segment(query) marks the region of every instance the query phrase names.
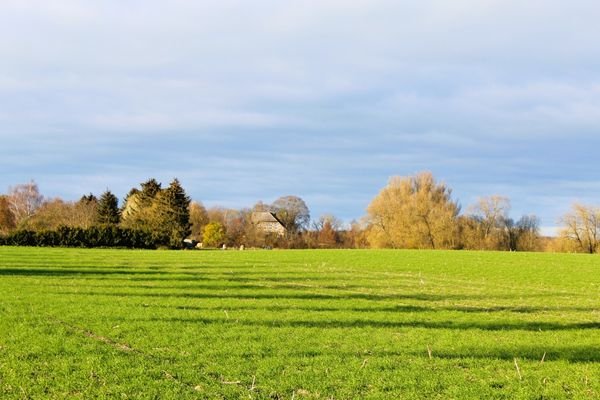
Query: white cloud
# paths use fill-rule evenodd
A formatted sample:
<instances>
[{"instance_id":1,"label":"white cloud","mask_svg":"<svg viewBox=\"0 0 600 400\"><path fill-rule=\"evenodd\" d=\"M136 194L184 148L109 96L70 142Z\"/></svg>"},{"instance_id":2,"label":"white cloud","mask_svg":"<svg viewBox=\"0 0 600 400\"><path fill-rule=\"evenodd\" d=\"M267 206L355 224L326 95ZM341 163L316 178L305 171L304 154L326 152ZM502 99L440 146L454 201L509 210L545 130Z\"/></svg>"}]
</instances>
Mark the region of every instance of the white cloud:
<instances>
[{"instance_id":1,"label":"white cloud","mask_svg":"<svg viewBox=\"0 0 600 400\"><path fill-rule=\"evenodd\" d=\"M64 195L95 190L96 183L111 179L124 187L165 171L211 185L206 190L215 201L234 197L243 199L266 198L297 191L316 202L311 206L330 212L333 200L340 198L340 212L358 217L364 210L365 203L390 176L430 169L449 183L463 200L501 190L512 196L515 210L529 210L539 204L549 225L560 211L551 204L570 199L569 192L591 199L600 196L589 166L595 159L600 121L600 51L598 47L600 5L590 0L561 1L437 0L402 2L388 0L254 1L203 2L178 0L166 3L156 0L84 2L72 0L6 0L0 4L0 136L4 142L0 151L1 185L7 186L39 174ZM575 176L579 183L571 186L560 183ZM201 201L206 191L194 191ZM99 176L95 169L110 170Z\"/></svg>"}]
</instances>

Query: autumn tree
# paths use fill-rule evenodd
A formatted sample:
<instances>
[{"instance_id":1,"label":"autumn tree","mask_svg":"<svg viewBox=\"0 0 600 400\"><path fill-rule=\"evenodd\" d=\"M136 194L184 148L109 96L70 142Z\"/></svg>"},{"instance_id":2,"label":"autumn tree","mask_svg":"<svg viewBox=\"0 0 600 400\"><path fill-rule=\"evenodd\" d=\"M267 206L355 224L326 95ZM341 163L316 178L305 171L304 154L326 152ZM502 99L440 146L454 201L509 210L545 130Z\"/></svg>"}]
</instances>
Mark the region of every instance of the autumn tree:
<instances>
[{"instance_id":1,"label":"autumn tree","mask_svg":"<svg viewBox=\"0 0 600 400\"><path fill-rule=\"evenodd\" d=\"M520 218L515 225L511 237L514 238L514 245L511 249L519 251L534 251L539 250L541 246L540 235L540 219L534 215L525 215Z\"/></svg>"},{"instance_id":2,"label":"autumn tree","mask_svg":"<svg viewBox=\"0 0 600 400\"><path fill-rule=\"evenodd\" d=\"M509 198L499 195L480 198L477 203L469 208L469 213L460 219L460 228L463 247L467 249L490 250L531 251L539 248L539 219L533 215L524 215L516 222L508 216L511 207Z\"/></svg>"},{"instance_id":3,"label":"autumn tree","mask_svg":"<svg viewBox=\"0 0 600 400\"><path fill-rule=\"evenodd\" d=\"M562 238L573 245L577 251L585 252L592 254L598 252L600 245L600 207L592 206L588 206L581 204L574 204L571 211L564 215L561 219L563 227L560 234Z\"/></svg>"},{"instance_id":4,"label":"autumn tree","mask_svg":"<svg viewBox=\"0 0 600 400\"><path fill-rule=\"evenodd\" d=\"M20 228L23 229L38 231L43 230L54 230L61 226L70 226L72 221L71 219L73 208L73 204L69 202L66 202L59 198L49 199L44 201L32 216L22 221Z\"/></svg>"},{"instance_id":5,"label":"autumn tree","mask_svg":"<svg viewBox=\"0 0 600 400\"><path fill-rule=\"evenodd\" d=\"M360 221L352 220L349 229L344 230L340 232L341 240L342 244L344 248L368 248L369 246L367 231L368 223L365 223L365 221Z\"/></svg>"},{"instance_id":6,"label":"autumn tree","mask_svg":"<svg viewBox=\"0 0 600 400\"><path fill-rule=\"evenodd\" d=\"M37 185L33 180L25 184L20 184L10 188L8 195L9 208L14 218L16 226L18 226L24 221L34 215L34 214L41 206L43 202L43 197L40 193Z\"/></svg>"},{"instance_id":7,"label":"autumn tree","mask_svg":"<svg viewBox=\"0 0 600 400\"><path fill-rule=\"evenodd\" d=\"M13 230L16 226L15 218L10 208L10 204L8 196L2 195L0 198L0 234L6 234Z\"/></svg>"},{"instance_id":8,"label":"autumn tree","mask_svg":"<svg viewBox=\"0 0 600 400\"><path fill-rule=\"evenodd\" d=\"M203 245L207 247L217 247L224 243L226 239L226 235L224 227L221 223L217 222L210 222L204 227L203 234Z\"/></svg>"},{"instance_id":9,"label":"autumn tree","mask_svg":"<svg viewBox=\"0 0 600 400\"><path fill-rule=\"evenodd\" d=\"M97 203L96 212L96 222L100 224L104 224L115 225L119 223L120 219L120 213L118 205L118 199L113 193L108 190L106 190L101 196Z\"/></svg>"},{"instance_id":10,"label":"autumn tree","mask_svg":"<svg viewBox=\"0 0 600 400\"><path fill-rule=\"evenodd\" d=\"M340 236L339 232L342 227L342 222L332 214L325 214L320 217L319 220L314 223L314 231L316 238L316 247L323 248L333 248L337 246L340 241Z\"/></svg>"},{"instance_id":11,"label":"autumn tree","mask_svg":"<svg viewBox=\"0 0 600 400\"><path fill-rule=\"evenodd\" d=\"M477 203L469 208L466 217L461 222L462 239L464 247L468 249L497 250L509 249L509 223L512 225L512 221L509 222L510 201L507 197L496 195L486 197L482 197L478 199Z\"/></svg>"},{"instance_id":12,"label":"autumn tree","mask_svg":"<svg viewBox=\"0 0 600 400\"><path fill-rule=\"evenodd\" d=\"M456 221L459 210L459 206L451 198L451 189L443 183L436 182L432 174L428 172L422 172L414 176L392 178L387 185L372 201L368 207L369 229L369 242L375 247L412 248L453 248L456 244L457 228Z\"/></svg>"},{"instance_id":13,"label":"autumn tree","mask_svg":"<svg viewBox=\"0 0 600 400\"><path fill-rule=\"evenodd\" d=\"M97 213L98 199L94 195L90 193L89 195L85 195L80 198L80 200L75 203L73 208L72 213L73 226L76 226L84 228L88 228L95 224Z\"/></svg>"},{"instance_id":14,"label":"autumn tree","mask_svg":"<svg viewBox=\"0 0 600 400\"><path fill-rule=\"evenodd\" d=\"M207 210L206 209L201 202L197 202L193 201L190 204L189 214L190 213L191 234L190 234L193 239L200 241L202 241L202 231L205 225L209 222Z\"/></svg>"}]
</instances>

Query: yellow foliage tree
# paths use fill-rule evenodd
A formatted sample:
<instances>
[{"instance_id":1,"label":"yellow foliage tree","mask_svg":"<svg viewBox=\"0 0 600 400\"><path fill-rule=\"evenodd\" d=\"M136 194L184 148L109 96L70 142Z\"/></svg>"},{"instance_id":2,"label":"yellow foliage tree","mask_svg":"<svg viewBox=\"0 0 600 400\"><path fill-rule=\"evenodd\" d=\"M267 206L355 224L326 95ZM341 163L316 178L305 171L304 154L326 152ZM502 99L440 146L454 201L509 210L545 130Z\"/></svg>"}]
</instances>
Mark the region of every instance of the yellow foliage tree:
<instances>
[{"instance_id":1,"label":"yellow foliage tree","mask_svg":"<svg viewBox=\"0 0 600 400\"><path fill-rule=\"evenodd\" d=\"M585 252L592 254L597 252L600 248L600 207L591 206L587 206L580 204L574 204L571 211L563 216L561 220L563 227L561 234L562 239L570 243L576 251Z\"/></svg>"},{"instance_id":2,"label":"yellow foliage tree","mask_svg":"<svg viewBox=\"0 0 600 400\"><path fill-rule=\"evenodd\" d=\"M414 176L391 178L388 184L372 201L367 209L369 218L368 241L372 247L413 248L452 248L456 246L457 238L457 218L459 211L459 206L451 198L451 189L443 183L437 183L430 172L422 172Z\"/></svg>"},{"instance_id":3,"label":"yellow foliage tree","mask_svg":"<svg viewBox=\"0 0 600 400\"><path fill-rule=\"evenodd\" d=\"M222 224L218 222L211 222L204 226L203 233L203 245L207 247L217 247L224 243L226 239L226 233L224 228Z\"/></svg>"}]
</instances>

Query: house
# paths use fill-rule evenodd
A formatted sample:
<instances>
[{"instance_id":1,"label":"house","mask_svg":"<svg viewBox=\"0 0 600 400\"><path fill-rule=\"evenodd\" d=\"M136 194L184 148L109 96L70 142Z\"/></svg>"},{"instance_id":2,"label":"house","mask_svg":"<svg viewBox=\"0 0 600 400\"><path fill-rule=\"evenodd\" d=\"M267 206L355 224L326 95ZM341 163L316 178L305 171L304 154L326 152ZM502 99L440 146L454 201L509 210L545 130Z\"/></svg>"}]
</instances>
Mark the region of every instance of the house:
<instances>
[{"instance_id":1,"label":"house","mask_svg":"<svg viewBox=\"0 0 600 400\"><path fill-rule=\"evenodd\" d=\"M253 224L257 230L262 232L266 234L274 234L278 236L284 236L287 231L285 227L281 221L277 217L274 213L266 211L262 211L258 212L253 212L251 219Z\"/></svg>"}]
</instances>

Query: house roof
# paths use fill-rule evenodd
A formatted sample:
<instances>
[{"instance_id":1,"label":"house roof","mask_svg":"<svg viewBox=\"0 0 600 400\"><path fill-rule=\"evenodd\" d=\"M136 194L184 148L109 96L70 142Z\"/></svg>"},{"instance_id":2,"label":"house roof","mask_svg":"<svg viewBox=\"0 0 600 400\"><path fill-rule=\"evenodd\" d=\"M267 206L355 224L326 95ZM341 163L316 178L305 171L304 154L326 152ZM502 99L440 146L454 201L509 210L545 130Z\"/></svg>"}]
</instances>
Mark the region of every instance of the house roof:
<instances>
[{"instance_id":1,"label":"house roof","mask_svg":"<svg viewBox=\"0 0 600 400\"><path fill-rule=\"evenodd\" d=\"M282 225L283 227L283 223L278 219L274 213L270 212L262 211L264 212L253 212L251 217L252 221L254 224L265 223L278 223Z\"/></svg>"}]
</instances>

